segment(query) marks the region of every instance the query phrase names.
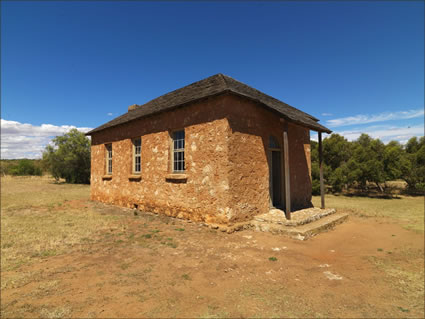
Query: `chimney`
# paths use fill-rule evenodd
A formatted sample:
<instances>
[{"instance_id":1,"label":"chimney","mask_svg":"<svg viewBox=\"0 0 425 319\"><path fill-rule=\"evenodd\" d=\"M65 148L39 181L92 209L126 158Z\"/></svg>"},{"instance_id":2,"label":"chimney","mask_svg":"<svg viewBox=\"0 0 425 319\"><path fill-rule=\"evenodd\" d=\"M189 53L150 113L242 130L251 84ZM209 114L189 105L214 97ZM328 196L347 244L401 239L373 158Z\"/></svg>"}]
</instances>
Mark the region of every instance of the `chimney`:
<instances>
[{"instance_id":1,"label":"chimney","mask_svg":"<svg viewBox=\"0 0 425 319\"><path fill-rule=\"evenodd\" d=\"M140 105L134 104L132 106L131 104L128 108L128 111L130 111L135 109Z\"/></svg>"}]
</instances>

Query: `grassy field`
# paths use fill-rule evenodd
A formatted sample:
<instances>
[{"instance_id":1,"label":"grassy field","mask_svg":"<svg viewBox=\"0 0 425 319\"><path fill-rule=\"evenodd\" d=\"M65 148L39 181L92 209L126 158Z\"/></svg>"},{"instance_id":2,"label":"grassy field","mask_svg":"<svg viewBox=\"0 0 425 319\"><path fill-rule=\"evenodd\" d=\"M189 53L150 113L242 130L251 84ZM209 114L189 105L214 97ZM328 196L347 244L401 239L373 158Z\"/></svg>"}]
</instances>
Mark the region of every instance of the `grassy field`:
<instances>
[{"instance_id":1,"label":"grassy field","mask_svg":"<svg viewBox=\"0 0 425 319\"><path fill-rule=\"evenodd\" d=\"M326 206L350 212L361 217L371 217L388 218L406 228L424 233L424 197L420 196L413 197L400 195L390 199L380 199L364 197L357 197L326 195ZM320 196L313 196L313 205L320 208Z\"/></svg>"},{"instance_id":2,"label":"grassy field","mask_svg":"<svg viewBox=\"0 0 425 319\"><path fill-rule=\"evenodd\" d=\"M2 252L1 267L3 271L15 269L21 265L36 261L41 257L52 256L69 252L85 238L89 238L96 230L107 228L114 217L110 215L106 217L87 209L89 207L72 207L66 203L78 199L88 199L88 185L70 185L54 183L54 180L47 177L4 177L2 180L1 201L2 216L1 221L2 230L1 235L1 246ZM2 279L2 287L10 281Z\"/></svg>"},{"instance_id":3,"label":"grassy field","mask_svg":"<svg viewBox=\"0 0 425 319\"><path fill-rule=\"evenodd\" d=\"M400 317L424 317L424 214L423 197L404 197L389 200L358 197L326 196L327 206L350 213L349 221L328 232L303 242L276 235L249 230L228 234L193 223L163 216L145 213L134 215L132 211L89 201L89 186L60 184L46 177L3 177L1 181L1 313L2 317L41 317L50 318L73 317L117 317L124 318L147 317L182 317L209 318L232 317Z\"/></svg>"}]
</instances>

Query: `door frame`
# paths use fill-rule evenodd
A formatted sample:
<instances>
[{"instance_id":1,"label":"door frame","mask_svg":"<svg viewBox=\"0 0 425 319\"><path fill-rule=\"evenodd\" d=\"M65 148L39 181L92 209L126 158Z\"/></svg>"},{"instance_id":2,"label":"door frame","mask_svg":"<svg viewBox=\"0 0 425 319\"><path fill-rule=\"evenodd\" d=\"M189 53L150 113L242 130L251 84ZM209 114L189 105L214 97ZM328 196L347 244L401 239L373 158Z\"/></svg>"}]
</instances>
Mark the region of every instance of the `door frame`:
<instances>
[{"instance_id":1,"label":"door frame","mask_svg":"<svg viewBox=\"0 0 425 319\"><path fill-rule=\"evenodd\" d=\"M283 209L285 206L285 196L284 169L284 164L283 149L282 147L278 148L268 146L268 151L269 173L269 207L272 208L276 208ZM273 166L272 153L273 151L281 153L280 154L280 163L281 167L280 172L281 172L280 176L281 192L281 202L277 208L273 204L273 169L272 164ZM273 135L269 135L274 137L275 138L277 142L278 141Z\"/></svg>"}]
</instances>

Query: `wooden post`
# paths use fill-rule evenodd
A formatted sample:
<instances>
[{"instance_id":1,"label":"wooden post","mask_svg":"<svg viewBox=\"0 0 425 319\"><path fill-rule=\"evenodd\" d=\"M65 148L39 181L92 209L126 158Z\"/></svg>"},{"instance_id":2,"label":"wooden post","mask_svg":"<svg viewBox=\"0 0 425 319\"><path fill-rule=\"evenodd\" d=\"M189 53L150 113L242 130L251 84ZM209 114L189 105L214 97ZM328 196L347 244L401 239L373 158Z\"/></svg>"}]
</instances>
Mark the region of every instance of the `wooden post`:
<instances>
[{"instance_id":1,"label":"wooden post","mask_svg":"<svg viewBox=\"0 0 425 319\"><path fill-rule=\"evenodd\" d=\"M324 189L323 172L323 160L322 141L322 132L318 132L319 150L319 157L320 177L320 183L321 203L321 209L324 209L325 207Z\"/></svg>"},{"instance_id":2,"label":"wooden post","mask_svg":"<svg viewBox=\"0 0 425 319\"><path fill-rule=\"evenodd\" d=\"M290 186L290 180L289 159L289 155L288 150L289 152L288 142L287 129L285 126L285 129L283 133L283 145L284 159L285 181L285 198L286 210L285 214L287 219L290 220L291 218L291 207Z\"/></svg>"}]
</instances>

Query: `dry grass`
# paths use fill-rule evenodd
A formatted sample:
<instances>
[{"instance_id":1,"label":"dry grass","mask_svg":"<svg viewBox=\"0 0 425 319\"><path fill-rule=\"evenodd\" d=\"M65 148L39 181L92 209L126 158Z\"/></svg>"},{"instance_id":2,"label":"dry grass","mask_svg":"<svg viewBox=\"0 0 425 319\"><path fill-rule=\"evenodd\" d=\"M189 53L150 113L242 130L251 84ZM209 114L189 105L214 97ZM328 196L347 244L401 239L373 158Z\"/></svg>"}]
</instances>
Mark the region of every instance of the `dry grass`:
<instances>
[{"instance_id":1,"label":"dry grass","mask_svg":"<svg viewBox=\"0 0 425 319\"><path fill-rule=\"evenodd\" d=\"M236 233L222 240L220 232L197 228L195 223L165 222L161 216L105 214L106 208L100 213L89 200L89 185L58 184L48 178L5 177L1 179L1 258L2 275L1 290L9 294L8 302L2 301L1 317L33 317L56 318L76 316L93 317L103 315L89 307L91 297L97 300L99 309L116 300L117 294L124 303L134 300L133 306L144 302L144 316L157 317L172 313L178 317L179 312L198 297L205 302L199 310L199 317L228 317L235 313L261 317L329 317L342 314L345 309L334 290L339 286L329 286L330 301L329 313L322 309L322 299L315 303L314 292L319 285L330 284L313 271L317 260L309 260L311 253L297 253L298 243L286 242L290 255L283 252L272 262L267 259L272 256L271 247L276 247L278 236L255 235L270 243L270 248L262 250L265 243L258 239L261 248L235 249L235 245L247 245L241 234ZM423 313L423 249L410 250L406 246L389 255L386 250L377 252L376 256L358 257L360 268L371 262L380 271L377 283L384 287L391 286L409 301L398 303L400 309L390 313L397 317ZM385 217L401 223L407 228L423 233L423 198L405 197L391 200L327 195L327 206L351 212L359 216L380 218ZM89 280L95 277L91 286L84 286L91 291L81 300L63 301L62 296L80 296L73 289L81 289L71 286L87 272ZM45 265L69 256L75 252L81 264L65 263L47 271ZM215 295L202 297L211 281L216 281L221 290ZM365 316L384 313L365 308ZM293 282L291 275L300 275L300 281ZM304 263L307 267L306 278L302 277ZM420 234L399 230L419 238ZM239 256L237 261L222 256ZM301 295L297 295L298 284L302 286ZM198 288L199 296L189 295ZM347 280L345 290L354 284ZM317 205L321 198L316 197L312 200ZM99 263L97 259L110 256ZM86 314L81 312L83 308L88 309ZM313 277L315 284L309 285ZM202 284L203 278L209 279ZM335 260L333 267L338 267ZM311 244L306 242L303 247Z\"/></svg>"},{"instance_id":2,"label":"dry grass","mask_svg":"<svg viewBox=\"0 0 425 319\"><path fill-rule=\"evenodd\" d=\"M51 207L62 203L65 201L80 199L89 199L89 185L77 185L66 184L62 182L56 184L54 179L48 176L38 177L19 177L5 176L1 178L1 206L2 210L19 209L43 206Z\"/></svg>"},{"instance_id":3,"label":"dry grass","mask_svg":"<svg viewBox=\"0 0 425 319\"><path fill-rule=\"evenodd\" d=\"M391 199L380 199L364 197L326 195L326 206L349 212L360 217L387 218L401 225L405 228L423 234L424 230L424 197L399 196ZM393 252L383 251L382 257L372 256L367 259L391 279L390 284L400 291L403 295L407 296L410 303L408 308L399 307L400 311L407 314L412 309L423 310L424 291L423 287L424 281L424 261L423 250L413 250L406 247L396 253L397 257L389 258ZM313 196L313 202L314 206L320 207L320 196Z\"/></svg>"},{"instance_id":4,"label":"dry grass","mask_svg":"<svg viewBox=\"0 0 425 319\"><path fill-rule=\"evenodd\" d=\"M397 198L387 199L381 199L364 197L348 196L341 195L337 196L328 194L325 199L327 207L336 208L337 210L350 211L355 214L362 217L383 217L390 218L395 221L402 224L404 228L420 232L424 232L424 198L422 197L398 196ZM313 196L312 202L315 207L320 207L320 196Z\"/></svg>"},{"instance_id":5,"label":"dry grass","mask_svg":"<svg viewBox=\"0 0 425 319\"><path fill-rule=\"evenodd\" d=\"M107 228L115 217L109 216L102 216L91 210L88 206L78 207L69 206L70 200L83 199L88 199L89 185L75 185L55 184L53 179L44 178L37 178L7 177L2 179L1 206L1 224L2 228L1 237L1 267L3 271L15 269L20 266L45 257L53 256L69 252L74 249L83 249L86 239L92 240L95 232ZM10 284L9 280L2 280L2 286Z\"/></svg>"}]
</instances>

